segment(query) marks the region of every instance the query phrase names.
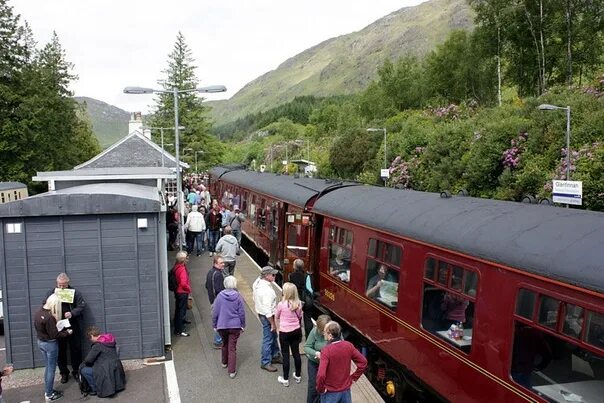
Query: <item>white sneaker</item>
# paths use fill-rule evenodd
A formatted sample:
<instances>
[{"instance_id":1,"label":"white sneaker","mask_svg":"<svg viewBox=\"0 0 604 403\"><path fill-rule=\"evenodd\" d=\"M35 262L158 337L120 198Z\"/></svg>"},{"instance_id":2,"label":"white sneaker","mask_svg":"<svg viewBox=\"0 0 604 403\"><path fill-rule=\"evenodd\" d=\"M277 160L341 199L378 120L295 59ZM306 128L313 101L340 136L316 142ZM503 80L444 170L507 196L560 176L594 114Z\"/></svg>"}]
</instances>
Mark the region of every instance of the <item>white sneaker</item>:
<instances>
[{"instance_id":1,"label":"white sneaker","mask_svg":"<svg viewBox=\"0 0 604 403\"><path fill-rule=\"evenodd\" d=\"M302 376L297 376L294 374L293 373L293 377L296 383L301 383L302 378L300 377Z\"/></svg>"},{"instance_id":2,"label":"white sneaker","mask_svg":"<svg viewBox=\"0 0 604 403\"><path fill-rule=\"evenodd\" d=\"M285 380L282 376L278 376L278 379L277 379L279 383L286 387L290 386L289 385L289 380Z\"/></svg>"},{"instance_id":3,"label":"white sneaker","mask_svg":"<svg viewBox=\"0 0 604 403\"><path fill-rule=\"evenodd\" d=\"M210 252L209 255L211 258L213 256L213 252Z\"/></svg>"}]
</instances>

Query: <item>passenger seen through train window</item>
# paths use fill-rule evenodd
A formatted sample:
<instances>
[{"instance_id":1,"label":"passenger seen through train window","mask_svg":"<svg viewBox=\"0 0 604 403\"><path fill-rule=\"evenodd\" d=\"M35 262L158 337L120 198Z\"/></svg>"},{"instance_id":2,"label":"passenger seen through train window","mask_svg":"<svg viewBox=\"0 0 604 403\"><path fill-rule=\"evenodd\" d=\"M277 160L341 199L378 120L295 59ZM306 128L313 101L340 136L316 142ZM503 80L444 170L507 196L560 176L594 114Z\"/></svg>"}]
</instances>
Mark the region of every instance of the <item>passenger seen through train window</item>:
<instances>
[{"instance_id":1,"label":"passenger seen through train window","mask_svg":"<svg viewBox=\"0 0 604 403\"><path fill-rule=\"evenodd\" d=\"M375 260L369 259L367 266L367 276L368 280L366 288L366 296L378 301L392 309L396 308L398 301L398 291L399 275L395 270L389 269L385 264L378 264Z\"/></svg>"},{"instance_id":2,"label":"passenger seen through train window","mask_svg":"<svg viewBox=\"0 0 604 403\"><path fill-rule=\"evenodd\" d=\"M534 325L529 325L516 321L515 328L511 372L512 378L519 384L539 394L550 401L561 402L601 402L604 395L604 355L584 348L545 331Z\"/></svg>"},{"instance_id":3,"label":"passenger seen through train window","mask_svg":"<svg viewBox=\"0 0 604 403\"><path fill-rule=\"evenodd\" d=\"M350 263L346 256L344 249L337 245L331 245L330 258L330 274L336 276L341 280L345 282L349 282L350 278Z\"/></svg>"}]
</instances>

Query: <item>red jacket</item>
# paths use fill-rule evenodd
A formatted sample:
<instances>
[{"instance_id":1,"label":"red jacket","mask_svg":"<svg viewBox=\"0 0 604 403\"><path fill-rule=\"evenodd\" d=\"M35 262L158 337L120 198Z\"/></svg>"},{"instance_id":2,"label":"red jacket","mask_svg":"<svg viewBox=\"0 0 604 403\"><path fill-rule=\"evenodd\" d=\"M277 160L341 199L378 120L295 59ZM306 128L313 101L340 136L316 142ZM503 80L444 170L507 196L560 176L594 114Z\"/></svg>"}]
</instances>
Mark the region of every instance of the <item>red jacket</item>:
<instances>
[{"instance_id":1,"label":"red jacket","mask_svg":"<svg viewBox=\"0 0 604 403\"><path fill-rule=\"evenodd\" d=\"M175 292L181 294L191 294L191 289L190 282L187 269L184 263L177 263L174 268L176 277L177 278L178 286Z\"/></svg>"},{"instance_id":2,"label":"red jacket","mask_svg":"<svg viewBox=\"0 0 604 403\"><path fill-rule=\"evenodd\" d=\"M367 360L349 341L339 340L327 344L320 352L319 368L316 378L316 388L319 393L330 392L338 392L346 390L350 388L353 382L357 381L363 373L367 366ZM351 361L355 363L357 367L355 372L350 375Z\"/></svg>"}]
</instances>

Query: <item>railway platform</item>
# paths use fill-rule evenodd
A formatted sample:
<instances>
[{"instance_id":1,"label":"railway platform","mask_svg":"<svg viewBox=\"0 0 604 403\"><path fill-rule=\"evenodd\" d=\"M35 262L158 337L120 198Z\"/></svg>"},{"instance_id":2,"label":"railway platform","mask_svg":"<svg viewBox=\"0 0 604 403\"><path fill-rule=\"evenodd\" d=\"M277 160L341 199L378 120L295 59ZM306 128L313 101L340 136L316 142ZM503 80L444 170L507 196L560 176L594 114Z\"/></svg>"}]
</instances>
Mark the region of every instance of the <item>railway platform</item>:
<instances>
[{"instance_id":1,"label":"railway platform","mask_svg":"<svg viewBox=\"0 0 604 403\"><path fill-rule=\"evenodd\" d=\"M174 337L172 341L172 359L153 365L146 365L140 360L125 361L128 382L127 389L110 400L114 402L132 402L136 401L177 403L182 402L234 402L259 403L284 401L305 402L307 389L306 374L306 359L303 354L302 384L292 383L285 388L276 381L282 366L277 365L279 372L271 373L261 370L259 366L260 341L262 337L262 328L253 308L251 285L259 273L260 268L243 252L239 258L235 272L239 289L246 302L246 314L247 326L238 343L237 377L232 380L220 363L220 351L212 347L213 334L210 306L205 288L205 277L212 264L212 258L206 253L201 256L191 256L189 266L194 307L187 314L187 319L192 322L188 327L189 337ZM8 402L43 402L43 367L33 370L19 370L3 381L3 397ZM375 403L384 402L364 376L353 386L352 395L354 403ZM64 392L64 398L59 401L72 402L92 402L106 400L89 396L82 399L76 383L72 381L64 385L59 384L57 375L56 388ZM173 262L172 254L169 262Z\"/></svg>"}]
</instances>

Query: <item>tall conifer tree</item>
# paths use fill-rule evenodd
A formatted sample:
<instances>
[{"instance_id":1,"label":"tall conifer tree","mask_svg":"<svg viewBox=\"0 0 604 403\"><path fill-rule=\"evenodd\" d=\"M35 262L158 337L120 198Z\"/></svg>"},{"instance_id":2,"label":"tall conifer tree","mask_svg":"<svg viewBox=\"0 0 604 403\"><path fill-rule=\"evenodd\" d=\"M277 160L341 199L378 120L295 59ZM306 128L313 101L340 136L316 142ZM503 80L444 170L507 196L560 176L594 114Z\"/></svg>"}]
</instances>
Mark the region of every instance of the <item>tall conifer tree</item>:
<instances>
[{"instance_id":1,"label":"tall conifer tree","mask_svg":"<svg viewBox=\"0 0 604 403\"><path fill-rule=\"evenodd\" d=\"M181 133L180 145L181 149L181 159L192 164L195 160L195 151L204 151L198 155L199 167L206 167L220 162L223 154L223 145L209 133L211 124L208 115L208 108L202 104L202 96L194 93L179 93L179 125L186 127ZM171 91L175 87L181 90L191 89L199 87L199 81L195 73L195 66L191 51L185 41L183 34L179 32L172 51L168 57L168 67L162 71L164 77L157 82L167 91ZM151 126L156 127L174 127L174 101L172 93L158 95L155 112L151 119ZM170 132L164 131L164 143L175 143L170 140ZM159 143L159 133L154 133L154 140ZM183 152L187 148L193 149Z\"/></svg>"}]
</instances>

